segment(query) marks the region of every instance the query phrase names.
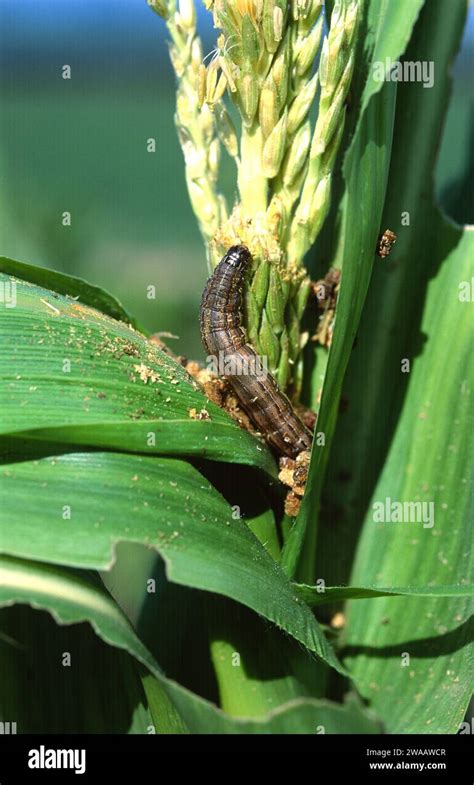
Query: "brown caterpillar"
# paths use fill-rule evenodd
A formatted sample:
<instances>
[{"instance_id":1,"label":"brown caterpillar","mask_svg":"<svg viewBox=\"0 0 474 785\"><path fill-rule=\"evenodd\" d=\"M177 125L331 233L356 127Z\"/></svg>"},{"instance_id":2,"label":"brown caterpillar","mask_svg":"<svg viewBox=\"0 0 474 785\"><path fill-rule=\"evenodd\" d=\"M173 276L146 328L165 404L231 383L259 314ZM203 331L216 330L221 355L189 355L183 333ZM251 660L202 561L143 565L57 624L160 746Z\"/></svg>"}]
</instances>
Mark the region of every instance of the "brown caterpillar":
<instances>
[{"instance_id":1,"label":"brown caterpillar","mask_svg":"<svg viewBox=\"0 0 474 785\"><path fill-rule=\"evenodd\" d=\"M212 358L218 358L220 375L224 375L233 389L242 408L273 449L281 455L296 457L300 452L311 448L312 435L295 413L289 400L279 388L275 379L264 367L262 361L251 345L246 342L246 336L241 324L242 291L245 274L251 258L249 250L244 245L236 245L229 249L217 266L207 283L202 297L200 314L201 334L204 348Z\"/></svg>"}]
</instances>

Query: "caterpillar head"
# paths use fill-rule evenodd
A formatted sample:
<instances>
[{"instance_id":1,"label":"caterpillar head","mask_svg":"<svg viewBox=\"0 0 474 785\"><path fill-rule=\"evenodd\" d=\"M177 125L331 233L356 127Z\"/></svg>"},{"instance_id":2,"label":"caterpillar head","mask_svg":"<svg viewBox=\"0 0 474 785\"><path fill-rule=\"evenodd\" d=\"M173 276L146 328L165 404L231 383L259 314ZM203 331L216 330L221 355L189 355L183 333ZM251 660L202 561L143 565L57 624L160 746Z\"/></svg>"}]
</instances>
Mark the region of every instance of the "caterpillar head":
<instances>
[{"instance_id":1,"label":"caterpillar head","mask_svg":"<svg viewBox=\"0 0 474 785\"><path fill-rule=\"evenodd\" d=\"M243 245L236 245L229 248L222 260L236 269L245 269L250 261L251 259L251 254L247 247Z\"/></svg>"}]
</instances>

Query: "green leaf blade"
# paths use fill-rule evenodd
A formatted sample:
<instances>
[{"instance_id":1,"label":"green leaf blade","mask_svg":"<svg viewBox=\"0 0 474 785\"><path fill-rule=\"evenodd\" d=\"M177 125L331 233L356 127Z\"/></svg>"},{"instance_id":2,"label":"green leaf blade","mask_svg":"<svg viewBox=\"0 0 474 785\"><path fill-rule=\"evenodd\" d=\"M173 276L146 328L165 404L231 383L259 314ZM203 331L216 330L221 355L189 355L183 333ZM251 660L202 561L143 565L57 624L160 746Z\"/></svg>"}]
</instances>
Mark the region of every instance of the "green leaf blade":
<instances>
[{"instance_id":1,"label":"green leaf blade","mask_svg":"<svg viewBox=\"0 0 474 785\"><path fill-rule=\"evenodd\" d=\"M0 309L0 328L3 338L0 348L1 407L0 432L19 442L31 439L154 454L181 454L252 465L275 476L275 463L267 447L232 421L228 414L207 399L199 387L182 366L130 326L75 300L18 280L16 307ZM193 411L206 413L203 420L194 419Z\"/></svg>"},{"instance_id":2,"label":"green leaf blade","mask_svg":"<svg viewBox=\"0 0 474 785\"><path fill-rule=\"evenodd\" d=\"M94 452L59 456L4 465L0 470L0 493L3 511L1 551L14 556L82 568L110 569L114 559L114 548L119 541L139 542L157 550L166 562L169 580L192 587L222 594L246 605L287 632L337 670L343 670L310 611L293 590L280 568L242 521L233 517L231 508L202 475L189 464L171 459Z\"/></svg>"}]
</instances>

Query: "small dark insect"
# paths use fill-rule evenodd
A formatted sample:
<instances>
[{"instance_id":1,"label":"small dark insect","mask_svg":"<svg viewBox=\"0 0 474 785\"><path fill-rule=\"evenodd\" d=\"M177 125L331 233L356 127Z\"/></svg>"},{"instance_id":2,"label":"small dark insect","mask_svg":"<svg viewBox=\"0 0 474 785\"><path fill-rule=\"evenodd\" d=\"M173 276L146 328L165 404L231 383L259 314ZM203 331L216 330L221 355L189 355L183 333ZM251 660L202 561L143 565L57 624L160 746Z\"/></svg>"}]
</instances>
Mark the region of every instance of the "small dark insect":
<instances>
[{"instance_id":1,"label":"small dark insect","mask_svg":"<svg viewBox=\"0 0 474 785\"><path fill-rule=\"evenodd\" d=\"M330 268L324 278L315 282L311 282L311 290L316 300L318 309L322 312L319 315L318 325L315 334L312 339L329 348L332 338L332 332L339 285L341 273L338 268Z\"/></svg>"},{"instance_id":2,"label":"small dark insect","mask_svg":"<svg viewBox=\"0 0 474 785\"><path fill-rule=\"evenodd\" d=\"M200 314L201 334L204 347L213 360L218 362L220 375L224 374L235 393L242 408L273 449L279 454L296 457L301 451L311 449L312 435L295 413L289 400L279 388L277 383L251 345L246 342L246 337L242 324L242 291L246 272L251 259L250 251L244 245L231 247L219 263L207 283L202 297Z\"/></svg>"},{"instance_id":3,"label":"small dark insect","mask_svg":"<svg viewBox=\"0 0 474 785\"><path fill-rule=\"evenodd\" d=\"M340 279L340 270L336 268L330 268L325 277L315 282L311 282L311 288L320 309L324 309L327 307L334 307L336 300L336 287L338 286Z\"/></svg>"},{"instance_id":4,"label":"small dark insect","mask_svg":"<svg viewBox=\"0 0 474 785\"><path fill-rule=\"evenodd\" d=\"M383 233L378 240L377 250L377 254L382 258L386 258L390 254L391 250L397 239L397 235L391 230L387 229Z\"/></svg>"}]
</instances>

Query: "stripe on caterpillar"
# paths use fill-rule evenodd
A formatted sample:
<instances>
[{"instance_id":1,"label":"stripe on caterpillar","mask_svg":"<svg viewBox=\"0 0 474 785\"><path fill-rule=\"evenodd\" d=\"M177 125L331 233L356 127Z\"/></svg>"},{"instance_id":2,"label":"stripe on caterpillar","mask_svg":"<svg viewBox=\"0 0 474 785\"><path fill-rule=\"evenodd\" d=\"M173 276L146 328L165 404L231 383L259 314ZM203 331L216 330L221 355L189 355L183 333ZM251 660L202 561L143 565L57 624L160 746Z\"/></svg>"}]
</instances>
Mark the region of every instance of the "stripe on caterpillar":
<instances>
[{"instance_id":1,"label":"stripe on caterpillar","mask_svg":"<svg viewBox=\"0 0 474 785\"><path fill-rule=\"evenodd\" d=\"M252 346L246 342L246 337L242 324L242 292L245 275L251 259L247 246L239 245L230 248L220 261L207 283L202 296L200 318L202 341L207 354L224 360L225 367L230 369L225 376L235 393L242 408L273 449L281 455L296 457L300 452L311 448L312 435L296 415L288 398L279 388L277 382L269 372L262 373L247 369L261 369L264 365Z\"/></svg>"}]
</instances>

